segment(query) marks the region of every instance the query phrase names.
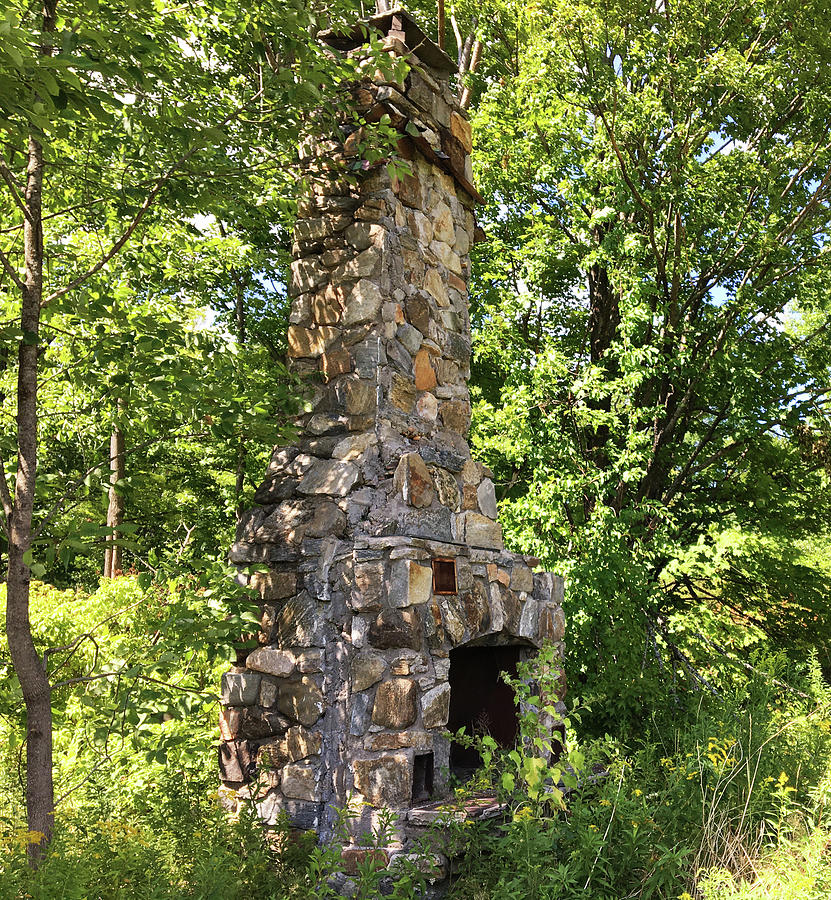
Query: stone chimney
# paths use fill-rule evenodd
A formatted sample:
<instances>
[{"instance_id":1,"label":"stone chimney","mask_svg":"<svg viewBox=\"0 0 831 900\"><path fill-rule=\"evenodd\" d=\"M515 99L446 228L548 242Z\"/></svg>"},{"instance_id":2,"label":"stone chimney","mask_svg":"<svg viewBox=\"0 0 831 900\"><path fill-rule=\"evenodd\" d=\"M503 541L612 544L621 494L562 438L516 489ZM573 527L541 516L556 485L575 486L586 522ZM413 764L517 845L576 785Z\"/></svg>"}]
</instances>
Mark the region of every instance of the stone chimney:
<instances>
[{"instance_id":1,"label":"stone chimney","mask_svg":"<svg viewBox=\"0 0 831 900\"><path fill-rule=\"evenodd\" d=\"M511 693L497 676L548 641L563 649L562 578L532 571L537 561L504 550L490 470L472 459L467 439L470 424L468 283L478 195L472 183L470 126L447 80L456 66L403 11L375 16L351 35L327 33L322 38L339 51L361 54L367 26L379 33L387 51L407 59L411 69L403 84L367 80L353 92L359 113L369 123L386 115L401 134L399 151L412 173L392 180L383 166L363 171L359 161L360 128L305 144L300 156L311 188L296 221L288 345L293 368L316 381L313 410L301 418L294 445L276 449L253 508L243 519L230 558L242 568L258 563L269 570L250 577L262 600L261 644L224 677L220 764L226 798L254 798L265 823L285 813L294 824L330 837L337 809L353 796L364 804L358 828L370 828L383 807L399 813L401 848L407 843L405 824L414 807L447 794L450 772L462 777L477 761L449 740L448 729L483 727L507 745L517 736Z\"/></svg>"}]
</instances>

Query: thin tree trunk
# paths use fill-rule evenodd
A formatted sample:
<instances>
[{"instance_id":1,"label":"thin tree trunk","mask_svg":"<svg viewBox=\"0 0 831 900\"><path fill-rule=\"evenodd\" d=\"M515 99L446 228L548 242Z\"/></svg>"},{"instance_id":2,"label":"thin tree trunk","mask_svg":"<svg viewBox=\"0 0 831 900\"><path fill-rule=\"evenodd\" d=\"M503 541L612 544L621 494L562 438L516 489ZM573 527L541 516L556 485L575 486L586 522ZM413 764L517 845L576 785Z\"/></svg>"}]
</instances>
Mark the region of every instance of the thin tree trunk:
<instances>
[{"instance_id":1,"label":"thin tree trunk","mask_svg":"<svg viewBox=\"0 0 831 900\"><path fill-rule=\"evenodd\" d=\"M110 478L109 501L107 515L106 526L110 530L107 536L107 545L103 574L105 578L115 578L122 573L122 547L115 542L119 536L118 529L123 524L125 507L124 497L116 487L117 483L123 480L125 476L125 443L124 434L118 426L114 426L111 436L110 445Z\"/></svg>"},{"instance_id":2,"label":"thin tree trunk","mask_svg":"<svg viewBox=\"0 0 831 900\"><path fill-rule=\"evenodd\" d=\"M28 143L28 158L25 200L24 235L25 281L21 294L21 323L23 336L18 348L17 419L18 456L13 508L9 520L9 548L6 625L9 648L15 671L21 686L27 715L26 798L28 829L44 836L41 842L29 844L30 861L36 864L52 834L54 823L52 720L50 689L45 666L34 645L29 614L30 578L28 555L31 548L33 510L37 463L38 397L38 333L43 284L42 194L44 163L42 145L31 136Z\"/></svg>"}]
</instances>

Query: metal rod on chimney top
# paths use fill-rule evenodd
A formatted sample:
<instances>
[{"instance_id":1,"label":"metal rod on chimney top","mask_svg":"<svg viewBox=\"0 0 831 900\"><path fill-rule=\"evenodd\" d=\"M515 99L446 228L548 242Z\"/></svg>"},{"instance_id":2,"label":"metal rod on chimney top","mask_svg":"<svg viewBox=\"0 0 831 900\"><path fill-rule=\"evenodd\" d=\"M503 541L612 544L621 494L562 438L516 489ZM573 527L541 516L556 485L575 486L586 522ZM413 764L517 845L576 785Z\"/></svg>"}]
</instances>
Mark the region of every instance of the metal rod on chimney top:
<instances>
[{"instance_id":1,"label":"metal rod on chimney top","mask_svg":"<svg viewBox=\"0 0 831 900\"><path fill-rule=\"evenodd\" d=\"M438 45L441 50L445 50L445 4L444 0L438 0Z\"/></svg>"}]
</instances>

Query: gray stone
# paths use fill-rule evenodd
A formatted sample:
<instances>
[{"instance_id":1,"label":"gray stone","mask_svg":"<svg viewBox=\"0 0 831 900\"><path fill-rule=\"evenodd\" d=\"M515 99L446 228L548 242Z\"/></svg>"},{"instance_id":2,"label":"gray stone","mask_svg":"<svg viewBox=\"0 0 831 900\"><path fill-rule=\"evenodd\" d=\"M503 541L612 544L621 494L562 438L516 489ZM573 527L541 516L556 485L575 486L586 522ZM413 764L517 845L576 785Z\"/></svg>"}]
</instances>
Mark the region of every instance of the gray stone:
<instances>
[{"instance_id":1,"label":"gray stone","mask_svg":"<svg viewBox=\"0 0 831 900\"><path fill-rule=\"evenodd\" d=\"M459 512L461 505L461 497L456 478L452 473L445 469L437 467L431 467L430 471L434 481L440 503L455 512Z\"/></svg>"},{"instance_id":2,"label":"gray stone","mask_svg":"<svg viewBox=\"0 0 831 900\"><path fill-rule=\"evenodd\" d=\"M275 706L278 694L278 686L277 682L270 678L262 678L261 683L259 697L259 705L266 709L269 709Z\"/></svg>"},{"instance_id":3,"label":"gray stone","mask_svg":"<svg viewBox=\"0 0 831 900\"><path fill-rule=\"evenodd\" d=\"M281 788L284 795L293 799L311 801L315 799L316 791L316 779L318 767L305 763L290 763L282 768L281 779Z\"/></svg>"},{"instance_id":4,"label":"gray stone","mask_svg":"<svg viewBox=\"0 0 831 900\"><path fill-rule=\"evenodd\" d=\"M499 549L503 549L502 533L501 526L492 519L474 512L468 511L460 514L463 524L464 542L479 547Z\"/></svg>"},{"instance_id":5,"label":"gray stone","mask_svg":"<svg viewBox=\"0 0 831 900\"><path fill-rule=\"evenodd\" d=\"M352 608L359 611L379 608L384 598L385 579L385 566L382 560L358 562L355 567L355 589L352 593L350 604Z\"/></svg>"},{"instance_id":6,"label":"gray stone","mask_svg":"<svg viewBox=\"0 0 831 900\"><path fill-rule=\"evenodd\" d=\"M324 704L323 695L314 680L305 676L298 682L287 682L280 685L277 706L280 712L302 725L311 726L319 719L323 712Z\"/></svg>"},{"instance_id":7,"label":"gray stone","mask_svg":"<svg viewBox=\"0 0 831 900\"><path fill-rule=\"evenodd\" d=\"M373 247L368 247L351 260L332 271L331 280L334 284L340 284L347 280L354 279L363 279L373 275L379 265L380 257L378 250Z\"/></svg>"},{"instance_id":8,"label":"gray stone","mask_svg":"<svg viewBox=\"0 0 831 900\"><path fill-rule=\"evenodd\" d=\"M298 492L304 494L327 494L337 496L345 496L355 484L359 475L359 469L355 464L336 460L321 460L317 461L301 480L298 486Z\"/></svg>"},{"instance_id":9,"label":"gray stone","mask_svg":"<svg viewBox=\"0 0 831 900\"><path fill-rule=\"evenodd\" d=\"M370 321L374 321L379 318L383 299L380 289L374 282L363 279L353 286L346 303L346 307L343 318L343 324L347 327Z\"/></svg>"},{"instance_id":10,"label":"gray stone","mask_svg":"<svg viewBox=\"0 0 831 900\"><path fill-rule=\"evenodd\" d=\"M297 655L297 666L300 672L304 674L316 673L321 672L324 660L324 653L320 650L307 650Z\"/></svg>"},{"instance_id":11,"label":"gray stone","mask_svg":"<svg viewBox=\"0 0 831 900\"><path fill-rule=\"evenodd\" d=\"M377 245L382 240L386 230L381 226L364 222L355 222L347 227L344 232L344 236L351 246L360 251L365 250L374 245Z\"/></svg>"},{"instance_id":12,"label":"gray stone","mask_svg":"<svg viewBox=\"0 0 831 900\"><path fill-rule=\"evenodd\" d=\"M538 636L540 620L539 613L539 606L536 600L532 598L528 598L523 605L520 615L518 630L519 636L525 637L535 641L535 643Z\"/></svg>"},{"instance_id":13,"label":"gray stone","mask_svg":"<svg viewBox=\"0 0 831 900\"><path fill-rule=\"evenodd\" d=\"M350 348L354 359L354 366L356 374L362 378L376 378L378 367L387 364L387 358L383 343L379 337L371 338L355 344Z\"/></svg>"},{"instance_id":14,"label":"gray stone","mask_svg":"<svg viewBox=\"0 0 831 900\"><path fill-rule=\"evenodd\" d=\"M261 672L279 677L287 677L295 671L296 662L294 654L289 651L266 646L257 648L248 655L246 662L247 667Z\"/></svg>"},{"instance_id":15,"label":"gray stone","mask_svg":"<svg viewBox=\"0 0 831 900\"><path fill-rule=\"evenodd\" d=\"M484 515L496 520L498 514L495 493L493 482L489 479L484 479L477 489L477 496L479 508ZM529 590L532 588L521 588L524 590Z\"/></svg>"},{"instance_id":16,"label":"gray stone","mask_svg":"<svg viewBox=\"0 0 831 900\"><path fill-rule=\"evenodd\" d=\"M422 723L424 728L433 728L446 725L448 721L450 700L450 684L442 684L428 691L423 695L421 703L422 711Z\"/></svg>"},{"instance_id":17,"label":"gray stone","mask_svg":"<svg viewBox=\"0 0 831 900\"><path fill-rule=\"evenodd\" d=\"M386 668L386 662L378 653L364 652L353 657L351 664L351 684L353 693L365 690L380 680Z\"/></svg>"},{"instance_id":18,"label":"gray stone","mask_svg":"<svg viewBox=\"0 0 831 900\"><path fill-rule=\"evenodd\" d=\"M370 712L372 701L371 695L366 693L352 694L351 702L350 725L350 734L356 736L364 735L370 726L371 722Z\"/></svg>"},{"instance_id":19,"label":"gray stone","mask_svg":"<svg viewBox=\"0 0 831 900\"><path fill-rule=\"evenodd\" d=\"M342 510L334 502L326 501L317 506L311 521L305 526L305 537L324 537L330 535L342 535L346 526L346 517Z\"/></svg>"},{"instance_id":20,"label":"gray stone","mask_svg":"<svg viewBox=\"0 0 831 900\"><path fill-rule=\"evenodd\" d=\"M398 327L396 336L401 343L411 355L415 355L419 350L423 341L423 333L413 326L407 323L404 323Z\"/></svg>"},{"instance_id":21,"label":"gray stone","mask_svg":"<svg viewBox=\"0 0 831 900\"><path fill-rule=\"evenodd\" d=\"M392 562L390 586L388 596L390 606L403 608L412 605L426 603L432 595L432 567L424 566L411 559L399 559Z\"/></svg>"},{"instance_id":22,"label":"gray stone","mask_svg":"<svg viewBox=\"0 0 831 900\"><path fill-rule=\"evenodd\" d=\"M515 564L512 570L510 585L511 589L516 591L529 593L533 592L534 586L534 576L530 568L526 566Z\"/></svg>"},{"instance_id":23,"label":"gray stone","mask_svg":"<svg viewBox=\"0 0 831 900\"><path fill-rule=\"evenodd\" d=\"M260 674L234 673L224 673L222 680L222 703L231 706L249 706L254 705L258 702L261 678Z\"/></svg>"}]
</instances>

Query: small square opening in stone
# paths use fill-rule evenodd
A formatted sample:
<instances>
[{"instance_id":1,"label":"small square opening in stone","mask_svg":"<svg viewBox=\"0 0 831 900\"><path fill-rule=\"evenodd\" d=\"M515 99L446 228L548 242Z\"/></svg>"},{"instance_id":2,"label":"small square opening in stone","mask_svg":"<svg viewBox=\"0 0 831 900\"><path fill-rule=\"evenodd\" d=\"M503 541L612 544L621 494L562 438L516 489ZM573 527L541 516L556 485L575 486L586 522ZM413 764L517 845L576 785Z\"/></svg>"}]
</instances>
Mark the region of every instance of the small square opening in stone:
<instances>
[{"instance_id":1,"label":"small square opening in stone","mask_svg":"<svg viewBox=\"0 0 831 900\"><path fill-rule=\"evenodd\" d=\"M456 566L455 559L435 559L432 561L433 577L433 592L436 594L457 594Z\"/></svg>"},{"instance_id":2,"label":"small square opening in stone","mask_svg":"<svg viewBox=\"0 0 831 900\"><path fill-rule=\"evenodd\" d=\"M422 802L431 799L433 792L434 758L434 754L431 752L423 754L418 754L414 756L412 803Z\"/></svg>"}]
</instances>

